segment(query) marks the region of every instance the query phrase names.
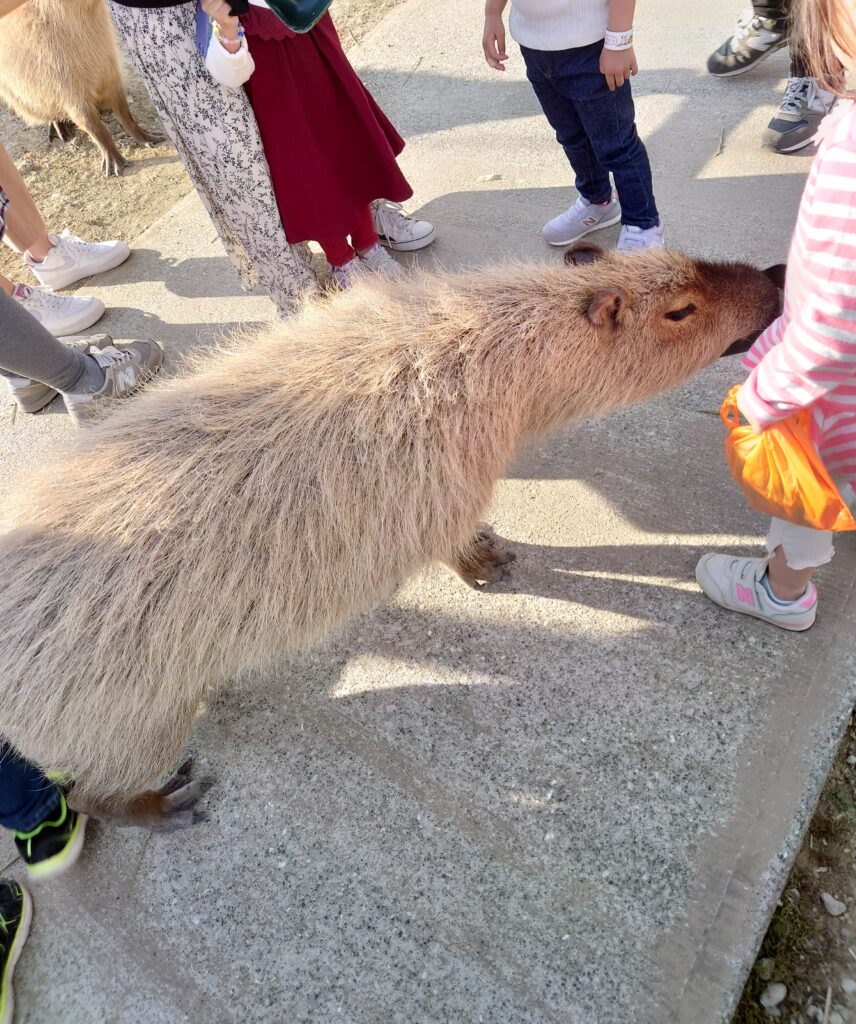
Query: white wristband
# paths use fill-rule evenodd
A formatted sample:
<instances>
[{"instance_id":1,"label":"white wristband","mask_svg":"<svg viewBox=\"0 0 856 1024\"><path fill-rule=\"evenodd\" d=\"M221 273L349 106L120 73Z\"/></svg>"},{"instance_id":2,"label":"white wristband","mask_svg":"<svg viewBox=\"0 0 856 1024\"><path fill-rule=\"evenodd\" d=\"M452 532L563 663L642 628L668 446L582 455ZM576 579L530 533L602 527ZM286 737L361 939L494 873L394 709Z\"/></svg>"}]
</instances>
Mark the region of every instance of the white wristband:
<instances>
[{"instance_id":1,"label":"white wristband","mask_svg":"<svg viewBox=\"0 0 856 1024\"><path fill-rule=\"evenodd\" d=\"M607 29L605 37L604 49L617 51L631 49L633 45L633 28L622 32L614 32Z\"/></svg>"}]
</instances>

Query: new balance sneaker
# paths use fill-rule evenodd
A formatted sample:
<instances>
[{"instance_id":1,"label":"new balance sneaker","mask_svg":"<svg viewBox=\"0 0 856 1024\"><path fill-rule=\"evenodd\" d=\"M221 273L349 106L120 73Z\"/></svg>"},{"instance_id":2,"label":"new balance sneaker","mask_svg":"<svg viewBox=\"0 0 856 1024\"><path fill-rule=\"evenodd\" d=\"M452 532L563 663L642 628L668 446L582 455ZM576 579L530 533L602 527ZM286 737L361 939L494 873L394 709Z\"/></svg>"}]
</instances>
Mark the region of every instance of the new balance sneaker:
<instances>
[{"instance_id":1,"label":"new balance sneaker","mask_svg":"<svg viewBox=\"0 0 856 1024\"><path fill-rule=\"evenodd\" d=\"M603 204L593 204L580 195L575 202L568 210L547 222L542 229L543 236L550 245L557 246L568 245L594 231L613 225L621 219L621 207L615 195Z\"/></svg>"},{"instance_id":2,"label":"new balance sneaker","mask_svg":"<svg viewBox=\"0 0 856 1024\"><path fill-rule=\"evenodd\" d=\"M89 243L70 233L66 228L60 236L48 235L53 247L42 262L36 262L28 251L24 255L24 262L43 286L56 290L67 287L85 278L117 267L129 257L131 251L125 242L113 240L101 243Z\"/></svg>"},{"instance_id":3,"label":"new balance sneaker","mask_svg":"<svg viewBox=\"0 0 856 1024\"><path fill-rule=\"evenodd\" d=\"M0 1024L11 1024L14 1013L13 974L29 932L32 916L32 902L26 889L14 880L4 877L0 882Z\"/></svg>"},{"instance_id":4,"label":"new balance sneaker","mask_svg":"<svg viewBox=\"0 0 856 1024\"><path fill-rule=\"evenodd\" d=\"M14 841L20 855L26 866L30 879L45 880L56 877L70 868L78 859L84 843L87 816L68 807L64 791L60 790L60 805L50 817L28 832L13 831Z\"/></svg>"},{"instance_id":5,"label":"new balance sneaker","mask_svg":"<svg viewBox=\"0 0 856 1024\"><path fill-rule=\"evenodd\" d=\"M810 145L815 138L823 120L835 102L834 94L821 89L814 78L790 78L788 82L780 107L765 131L762 140L762 145L781 153L793 152Z\"/></svg>"},{"instance_id":6,"label":"new balance sneaker","mask_svg":"<svg viewBox=\"0 0 856 1024\"><path fill-rule=\"evenodd\" d=\"M356 278L364 271L357 256L353 256L348 262L339 266L329 265L330 274L333 285L339 290L346 290L353 286Z\"/></svg>"},{"instance_id":7,"label":"new balance sneaker","mask_svg":"<svg viewBox=\"0 0 856 1024\"><path fill-rule=\"evenodd\" d=\"M403 277L403 271L401 267L378 243L371 248L357 254L360 266L371 273L378 274L393 279Z\"/></svg>"},{"instance_id":8,"label":"new balance sneaker","mask_svg":"<svg viewBox=\"0 0 856 1024\"><path fill-rule=\"evenodd\" d=\"M619 252L629 253L664 246L664 229L661 222L654 227L646 229L631 225L622 225L618 242L616 247Z\"/></svg>"},{"instance_id":9,"label":"new balance sneaker","mask_svg":"<svg viewBox=\"0 0 856 1024\"><path fill-rule=\"evenodd\" d=\"M23 413L35 413L49 404L58 393L54 388L36 380L0 373L5 380L11 396ZM62 339L64 344L82 354L86 354L93 348L102 349L112 344L112 338L105 333L83 337L67 337Z\"/></svg>"},{"instance_id":10,"label":"new balance sneaker","mask_svg":"<svg viewBox=\"0 0 856 1024\"><path fill-rule=\"evenodd\" d=\"M154 376L162 366L164 352L156 342L147 340L127 342L117 342L100 350L92 349L89 353L104 371L105 378L104 383L98 391L82 393L63 393L63 401L72 420L77 426L104 411L107 401L130 395Z\"/></svg>"},{"instance_id":11,"label":"new balance sneaker","mask_svg":"<svg viewBox=\"0 0 856 1024\"><path fill-rule=\"evenodd\" d=\"M736 31L708 58L707 67L710 74L719 77L735 76L750 70L778 50L787 45L788 39L788 18L764 18L755 15L751 7L738 20Z\"/></svg>"},{"instance_id":12,"label":"new balance sneaker","mask_svg":"<svg viewBox=\"0 0 856 1024\"><path fill-rule=\"evenodd\" d=\"M17 284L13 290L12 297L17 301L55 337L61 337L77 334L85 330L101 318L105 310L104 304L98 298L81 296L60 296L45 288Z\"/></svg>"},{"instance_id":13,"label":"new balance sneaker","mask_svg":"<svg viewBox=\"0 0 856 1024\"><path fill-rule=\"evenodd\" d=\"M436 238L436 229L430 222L415 219L405 215L401 204L385 200L377 200L371 204L373 221L381 244L396 251L415 251L428 246Z\"/></svg>"},{"instance_id":14,"label":"new balance sneaker","mask_svg":"<svg viewBox=\"0 0 856 1024\"><path fill-rule=\"evenodd\" d=\"M802 596L793 601L783 602L773 597L765 581L768 560L764 558L738 558L723 554L709 553L700 558L696 568L696 579L706 595L722 607L754 617L791 631L804 631L812 626L816 618L817 594L815 586L810 583Z\"/></svg>"}]
</instances>

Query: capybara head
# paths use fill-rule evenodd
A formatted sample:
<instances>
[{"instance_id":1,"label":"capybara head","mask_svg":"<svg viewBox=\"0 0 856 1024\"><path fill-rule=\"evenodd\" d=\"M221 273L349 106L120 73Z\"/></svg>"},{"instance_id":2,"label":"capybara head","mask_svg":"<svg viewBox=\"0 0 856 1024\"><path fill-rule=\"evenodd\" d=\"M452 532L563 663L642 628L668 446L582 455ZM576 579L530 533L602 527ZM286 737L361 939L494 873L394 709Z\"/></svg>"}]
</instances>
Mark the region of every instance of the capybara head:
<instances>
[{"instance_id":1,"label":"capybara head","mask_svg":"<svg viewBox=\"0 0 856 1024\"><path fill-rule=\"evenodd\" d=\"M606 252L588 243L577 243L564 257L576 278L574 294L579 296L579 313L590 326L592 340L605 359L612 350L617 364L636 368L642 387L640 398L685 379L731 349L739 352L741 340L756 336L780 313L780 294L774 277L746 264L700 261L680 253L659 248L631 254ZM617 350L625 350L621 359Z\"/></svg>"}]
</instances>

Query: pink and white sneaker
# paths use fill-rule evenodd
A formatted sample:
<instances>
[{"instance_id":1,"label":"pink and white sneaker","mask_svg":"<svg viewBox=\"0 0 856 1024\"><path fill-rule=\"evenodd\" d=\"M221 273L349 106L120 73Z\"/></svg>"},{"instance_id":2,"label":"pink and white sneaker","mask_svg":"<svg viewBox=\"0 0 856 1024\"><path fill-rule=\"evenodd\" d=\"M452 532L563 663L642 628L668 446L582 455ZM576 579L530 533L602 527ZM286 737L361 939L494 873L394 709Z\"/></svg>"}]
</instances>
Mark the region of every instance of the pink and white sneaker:
<instances>
[{"instance_id":1,"label":"pink and white sneaker","mask_svg":"<svg viewBox=\"0 0 856 1024\"><path fill-rule=\"evenodd\" d=\"M791 602L782 602L772 597L762 580L767 570L768 558L739 558L723 554L707 553L699 561L696 568L696 578L704 593L712 600L724 608L752 616L790 631L804 631L811 627L815 621L817 605L817 590L811 582L802 596Z\"/></svg>"}]
</instances>

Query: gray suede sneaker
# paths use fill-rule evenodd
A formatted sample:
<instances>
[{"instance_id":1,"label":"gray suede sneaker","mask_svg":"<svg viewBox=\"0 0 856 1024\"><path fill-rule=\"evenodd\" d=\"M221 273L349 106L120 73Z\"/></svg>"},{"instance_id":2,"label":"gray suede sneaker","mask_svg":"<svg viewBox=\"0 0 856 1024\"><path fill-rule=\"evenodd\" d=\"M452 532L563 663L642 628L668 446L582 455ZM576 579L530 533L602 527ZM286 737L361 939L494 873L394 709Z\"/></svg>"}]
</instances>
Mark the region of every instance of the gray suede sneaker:
<instances>
[{"instance_id":1,"label":"gray suede sneaker","mask_svg":"<svg viewBox=\"0 0 856 1024\"><path fill-rule=\"evenodd\" d=\"M63 398L68 412L74 424L79 425L109 409L109 400L128 396L141 387L157 373L163 363L163 351L156 342L147 340L136 341L115 343L100 350L94 349L89 353L104 371L105 379L103 386L97 392L81 393L64 393Z\"/></svg>"},{"instance_id":2,"label":"gray suede sneaker","mask_svg":"<svg viewBox=\"0 0 856 1024\"><path fill-rule=\"evenodd\" d=\"M814 78L790 78L779 108L764 133L762 145L781 153L795 152L811 144L817 135L821 124L835 102L834 94L821 89Z\"/></svg>"},{"instance_id":3,"label":"gray suede sneaker","mask_svg":"<svg viewBox=\"0 0 856 1024\"><path fill-rule=\"evenodd\" d=\"M11 396L23 413L35 413L47 406L58 393L55 389L41 382L32 379L3 374ZM83 354L88 353L91 348L102 349L112 344L114 340L106 333L89 336L74 336L61 339L63 344Z\"/></svg>"}]
</instances>

